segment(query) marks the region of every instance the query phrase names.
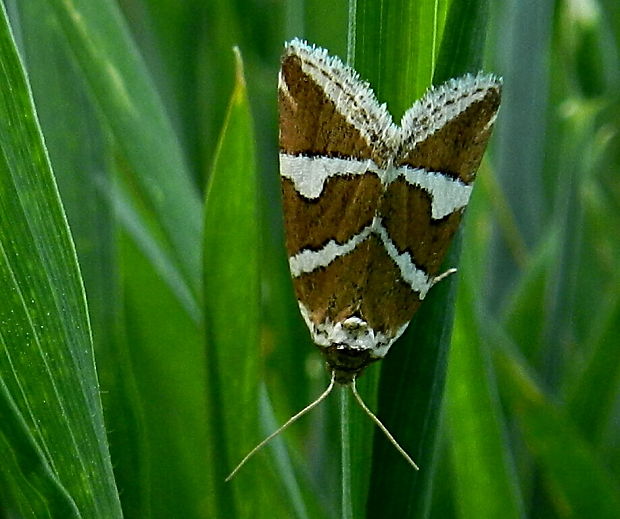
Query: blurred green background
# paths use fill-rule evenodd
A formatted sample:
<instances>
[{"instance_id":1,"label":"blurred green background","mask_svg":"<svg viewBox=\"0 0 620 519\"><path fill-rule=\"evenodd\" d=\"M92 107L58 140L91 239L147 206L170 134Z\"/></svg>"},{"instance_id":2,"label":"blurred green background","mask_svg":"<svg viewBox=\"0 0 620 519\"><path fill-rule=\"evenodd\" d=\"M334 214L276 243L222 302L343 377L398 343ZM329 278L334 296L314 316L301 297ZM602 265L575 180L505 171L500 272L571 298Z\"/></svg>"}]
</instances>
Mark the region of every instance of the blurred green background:
<instances>
[{"instance_id":1,"label":"blurred green background","mask_svg":"<svg viewBox=\"0 0 620 519\"><path fill-rule=\"evenodd\" d=\"M358 518L620 518L620 239L620 4L615 0L503 1L463 0L303 1L251 0L4 0L0 36L0 507L1 517ZM356 407L350 410L349 430L341 436L336 394L259 453L230 484L223 479L250 448L325 389L328 377L298 313L288 275L283 243L277 159L277 74L283 42L298 35L352 62L397 119L433 83L481 69L504 77L503 104L461 233L445 265L459 267L459 274L435 287L405 336L359 380L363 396L422 468L415 474ZM351 447L350 480L341 481L341 443Z\"/></svg>"}]
</instances>

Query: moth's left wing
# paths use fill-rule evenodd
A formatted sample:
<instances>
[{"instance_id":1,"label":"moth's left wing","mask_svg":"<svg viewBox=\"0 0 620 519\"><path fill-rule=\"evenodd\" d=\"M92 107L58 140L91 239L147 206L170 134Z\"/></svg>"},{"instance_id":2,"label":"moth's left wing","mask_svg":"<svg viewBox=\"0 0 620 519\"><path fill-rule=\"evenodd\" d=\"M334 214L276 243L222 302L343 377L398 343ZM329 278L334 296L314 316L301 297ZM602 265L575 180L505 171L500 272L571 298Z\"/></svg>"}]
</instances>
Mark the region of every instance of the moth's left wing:
<instances>
[{"instance_id":1,"label":"moth's left wing","mask_svg":"<svg viewBox=\"0 0 620 519\"><path fill-rule=\"evenodd\" d=\"M376 240L372 233L372 225L383 189L384 167L393 155L398 131L384 105L380 105L368 84L361 80L355 71L322 49L294 39L286 44L281 66L278 89L280 120L280 164L287 249L294 287L300 304L308 309L308 320L316 325L338 322L356 313L365 290L364 282L370 247Z\"/></svg>"}]
</instances>

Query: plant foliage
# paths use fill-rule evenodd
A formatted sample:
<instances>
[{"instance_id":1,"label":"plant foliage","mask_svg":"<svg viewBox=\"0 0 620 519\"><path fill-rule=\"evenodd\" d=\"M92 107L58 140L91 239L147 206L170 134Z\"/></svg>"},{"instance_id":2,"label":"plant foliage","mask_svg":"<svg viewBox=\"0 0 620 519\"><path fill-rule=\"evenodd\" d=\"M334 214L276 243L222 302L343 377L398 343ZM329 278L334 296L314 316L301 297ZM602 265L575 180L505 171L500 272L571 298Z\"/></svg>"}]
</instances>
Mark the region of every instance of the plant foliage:
<instances>
[{"instance_id":1,"label":"plant foliage","mask_svg":"<svg viewBox=\"0 0 620 519\"><path fill-rule=\"evenodd\" d=\"M620 9L615 0L560 0L556 2L490 2L486 0L371 0L287 2L258 2L142 0L3 0L0 19L0 517L176 517L423 518L620 517L619 391L620 387L620 277L616 258L620 257L620 125ZM327 376L297 310L283 247L277 166L276 85L281 43L298 35L351 62L397 119L431 85L480 68L504 77L502 108L467 216L445 266L459 266L459 274L435 287L404 337L358 381L361 394L422 468L414 473L352 403L333 397L254 457L231 483L223 480L248 450L326 388ZM339 405L349 414L342 440L352 461L341 489Z\"/></svg>"}]
</instances>

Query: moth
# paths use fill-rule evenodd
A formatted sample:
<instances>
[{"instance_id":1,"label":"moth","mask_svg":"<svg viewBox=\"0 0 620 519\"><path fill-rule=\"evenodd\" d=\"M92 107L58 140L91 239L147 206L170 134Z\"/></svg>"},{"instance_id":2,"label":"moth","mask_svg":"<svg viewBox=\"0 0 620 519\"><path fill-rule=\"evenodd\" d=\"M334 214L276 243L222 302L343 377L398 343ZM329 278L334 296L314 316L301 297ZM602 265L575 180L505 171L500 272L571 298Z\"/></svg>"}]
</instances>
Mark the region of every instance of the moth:
<instances>
[{"instance_id":1,"label":"moth","mask_svg":"<svg viewBox=\"0 0 620 519\"><path fill-rule=\"evenodd\" d=\"M385 104L380 104L371 88L356 72L323 49L295 39L285 45L278 83L280 168L287 252L291 275L301 314L332 375L328 390L257 447L250 455L284 428L328 396L335 383L351 384L354 396L392 442L414 467L414 463L362 401L355 388L355 380L369 364L383 358L397 339L401 336L430 289L453 270L438 272L470 198L476 174L500 106L502 82L497 76L480 73L453 79L430 90L410 108L396 125Z\"/></svg>"}]
</instances>

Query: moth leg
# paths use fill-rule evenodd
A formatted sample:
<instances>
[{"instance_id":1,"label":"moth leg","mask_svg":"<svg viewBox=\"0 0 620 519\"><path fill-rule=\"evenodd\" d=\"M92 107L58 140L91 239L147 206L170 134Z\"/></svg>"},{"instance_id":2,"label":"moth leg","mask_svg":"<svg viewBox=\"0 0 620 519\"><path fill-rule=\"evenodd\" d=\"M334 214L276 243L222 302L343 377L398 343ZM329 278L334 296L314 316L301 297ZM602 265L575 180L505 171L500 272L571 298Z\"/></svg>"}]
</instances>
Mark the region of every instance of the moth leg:
<instances>
[{"instance_id":1,"label":"moth leg","mask_svg":"<svg viewBox=\"0 0 620 519\"><path fill-rule=\"evenodd\" d=\"M432 281L432 286L433 286L444 279L457 272L457 268L450 268L444 272L439 275L434 277Z\"/></svg>"}]
</instances>

